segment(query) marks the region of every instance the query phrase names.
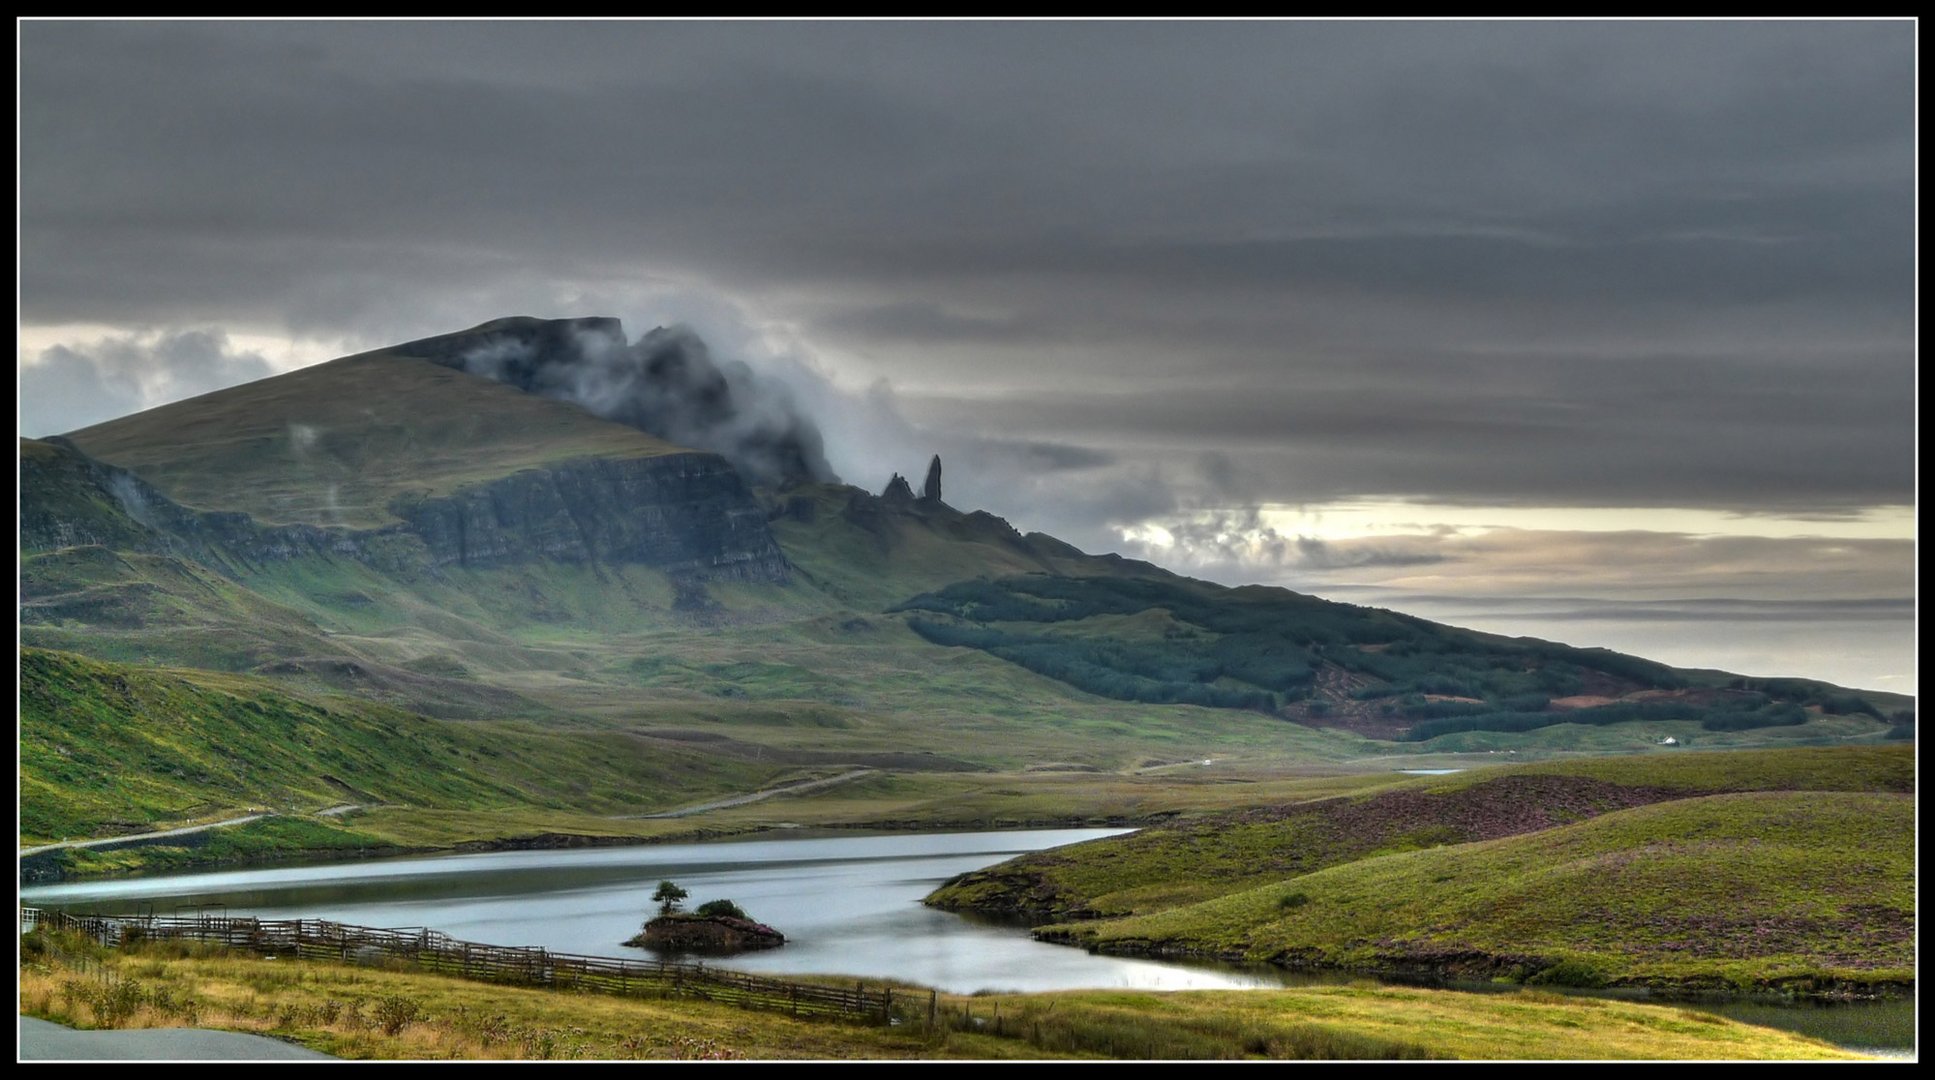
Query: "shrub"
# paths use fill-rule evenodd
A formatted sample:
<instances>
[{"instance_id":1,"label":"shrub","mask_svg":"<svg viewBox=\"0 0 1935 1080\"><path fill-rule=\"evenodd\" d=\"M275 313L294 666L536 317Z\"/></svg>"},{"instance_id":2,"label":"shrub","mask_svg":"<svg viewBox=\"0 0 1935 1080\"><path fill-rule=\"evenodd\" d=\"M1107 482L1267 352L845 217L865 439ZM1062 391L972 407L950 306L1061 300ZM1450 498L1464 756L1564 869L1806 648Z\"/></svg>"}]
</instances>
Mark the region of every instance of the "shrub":
<instances>
[{"instance_id":1,"label":"shrub","mask_svg":"<svg viewBox=\"0 0 1935 1080\"><path fill-rule=\"evenodd\" d=\"M116 979L98 985L92 994L89 1003L95 1014L97 1020L102 1026L115 1027L129 1019L145 1000L143 988L138 981Z\"/></svg>"},{"instance_id":2,"label":"shrub","mask_svg":"<svg viewBox=\"0 0 1935 1080\"><path fill-rule=\"evenodd\" d=\"M1533 985L1550 985L1583 988L1601 988L1607 985L1609 979L1598 967L1586 961L1567 958L1536 973L1527 982Z\"/></svg>"},{"instance_id":3,"label":"shrub","mask_svg":"<svg viewBox=\"0 0 1935 1080\"><path fill-rule=\"evenodd\" d=\"M400 995L387 995L374 1002L371 1018L375 1025L386 1035L395 1036L407 1025L421 1018L423 1012L416 1000Z\"/></svg>"},{"instance_id":4,"label":"shrub","mask_svg":"<svg viewBox=\"0 0 1935 1080\"><path fill-rule=\"evenodd\" d=\"M750 920L745 911L729 899L718 899L706 902L695 909L697 914L709 917L729 917Z\"/></svg>"}]
</instances>

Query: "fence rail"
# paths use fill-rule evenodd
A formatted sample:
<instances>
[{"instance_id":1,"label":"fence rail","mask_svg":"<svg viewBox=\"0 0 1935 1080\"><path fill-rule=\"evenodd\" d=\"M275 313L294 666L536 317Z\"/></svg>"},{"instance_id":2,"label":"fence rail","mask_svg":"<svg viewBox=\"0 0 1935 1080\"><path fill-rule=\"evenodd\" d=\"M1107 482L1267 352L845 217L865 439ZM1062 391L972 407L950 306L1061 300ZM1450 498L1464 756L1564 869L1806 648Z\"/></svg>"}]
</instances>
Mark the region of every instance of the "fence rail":
<instances>
[{"instance_id":1,"label":"fence rail","mask_svg":"<svg viewBox=\"0 0 1935 1080\"><path fill-rule=\"evenodd\" d=\"M831 1015L857 1018L880 1024L911 1022L931 1026L935 1015L935 994L841 986L776 979L697 964L663 961L640 961L553 952L542 948L493 946L460 940L427 928L375 928L314 919L279 920L205 915L84 915L22 907L22 932L39 927L83 933L112 948L140 940L183 939L216 943L261 954L364 964L404 963L420 969L478 980L644 996L691 998L800 1015Z\"/></svg>"}]
</instances>

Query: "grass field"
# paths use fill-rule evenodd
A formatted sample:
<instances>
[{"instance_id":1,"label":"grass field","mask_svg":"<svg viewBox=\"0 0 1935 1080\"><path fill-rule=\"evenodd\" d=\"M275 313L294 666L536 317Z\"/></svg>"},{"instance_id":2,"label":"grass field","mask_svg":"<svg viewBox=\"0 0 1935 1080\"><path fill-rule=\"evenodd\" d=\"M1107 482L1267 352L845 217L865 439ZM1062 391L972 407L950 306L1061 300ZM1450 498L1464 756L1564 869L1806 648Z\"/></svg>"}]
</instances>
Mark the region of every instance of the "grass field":
<instances>
[{"instance_id":1,"label":"grass field","mask_svg":"<svg viewBox=\"0 0 1935 1080\"><path fill-rule=\"evenodd\" d=\"M1831 792L1758 792L1683 799L1609 813L1578 824L1502 839L1369 857L1204 902L1137 917L1059 927L1056 937L1113 952L1182 952L1313 966L1494 976L1570 985L1643 984L1730 989L1770 988L1807 992L1899 989L1912 980L1914 961L1914 804L1910 795Z\"/></svg>"},{"instance_id":2,"label":"grass field","mask_svg":"<svg viewBox=\"0 0 1935 1080\"><path fill-rule=\"evenodd\" d=\"M1701 753L1666 753L1556 761L1399 780L1389 777L1345 798L1323 799L1330 792L1313 785L1286 789L1282 800L1231 811L1195 814L1127 836L1029 855L965 876L930 897L935 906L1025 915L1040 920L1147 913L1203 900L1382 854L1535 832L1625 808L1710 793L1767 790L1912 792L1915 760L1911 747L1897 745Z\"/></svg>"},{"instance_id":3,"label":"grass field","mask_svg":"<svg viewBox=\"0 0 1935 1080\"><path fill-rule=\"evenodd\" d=\"M20 1012L82 1027L202 1026L275 1035L339 1056L366 1059L1012 1059L1462 1058L1471 1059L1849 1059L1857 1056L1818 1041L1670 1007L1586 999L1534 992L1483 994L1361 986L1165 994L1094 991L1052 994L940 998L937 1027L883 1027L745 1011L689 999L647 1000L509 987L404 971L237 956L206 947L167 942L110 952L81 941L36 933L22 939Z\"/></svg>"}]
</instances>

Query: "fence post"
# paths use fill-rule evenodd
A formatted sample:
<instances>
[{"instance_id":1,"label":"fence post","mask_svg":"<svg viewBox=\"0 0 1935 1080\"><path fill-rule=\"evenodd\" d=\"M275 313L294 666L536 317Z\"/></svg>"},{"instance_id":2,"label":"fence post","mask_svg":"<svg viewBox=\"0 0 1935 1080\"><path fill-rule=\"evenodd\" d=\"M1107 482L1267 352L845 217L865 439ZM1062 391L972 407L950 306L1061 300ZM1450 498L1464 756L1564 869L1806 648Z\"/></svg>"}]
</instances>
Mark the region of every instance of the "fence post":
<instances>
[{"instance_id":1,"label":"fence post","mask_svg":"<svg viewBox=\"0 0 1935 1080\"><path fill-rule=\"evenodd\" d=\"M930 989L930 1006L928 1012L927 1025L930 1033L935 1026L937 1014L937 990Z\"/></svg>"}]
</instances>

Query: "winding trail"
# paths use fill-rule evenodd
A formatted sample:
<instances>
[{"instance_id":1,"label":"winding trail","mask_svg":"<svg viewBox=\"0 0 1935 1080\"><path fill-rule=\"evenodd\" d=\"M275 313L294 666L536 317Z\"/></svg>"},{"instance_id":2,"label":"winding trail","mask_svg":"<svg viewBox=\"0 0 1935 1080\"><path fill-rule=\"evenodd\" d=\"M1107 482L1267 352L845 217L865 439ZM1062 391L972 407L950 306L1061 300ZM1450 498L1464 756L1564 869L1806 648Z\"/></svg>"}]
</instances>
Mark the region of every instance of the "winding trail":
<instances>
[{"instance_id":1,"label":"winding trail","mask_svg":"<svg viewBox=\"0 0 1935 1080\"><path fill-rule=\"evenodd\" d=\"M797 782L668 811L635 815L617 815L614 819L629 820L680 818L714 810L749 804L780 795L794 794L834 786L874 774L878 771L870 768L857 770L836 776Z\"/></svg>"},{"instance_id":2,"label":"winding trail","mask_svg":"<svg viewBox=\"0 0 1935 1080\"><path fill-rule=\"evenodd\" d=\"M110 846L192 834L213 829L234 826L279 815L267 812L260 812L244 816L203 824L153 832L122 835L85 840L65 841L33 847L19 849L18 856L22 858L54 850Z\"/></svg>"}]
</instances>

